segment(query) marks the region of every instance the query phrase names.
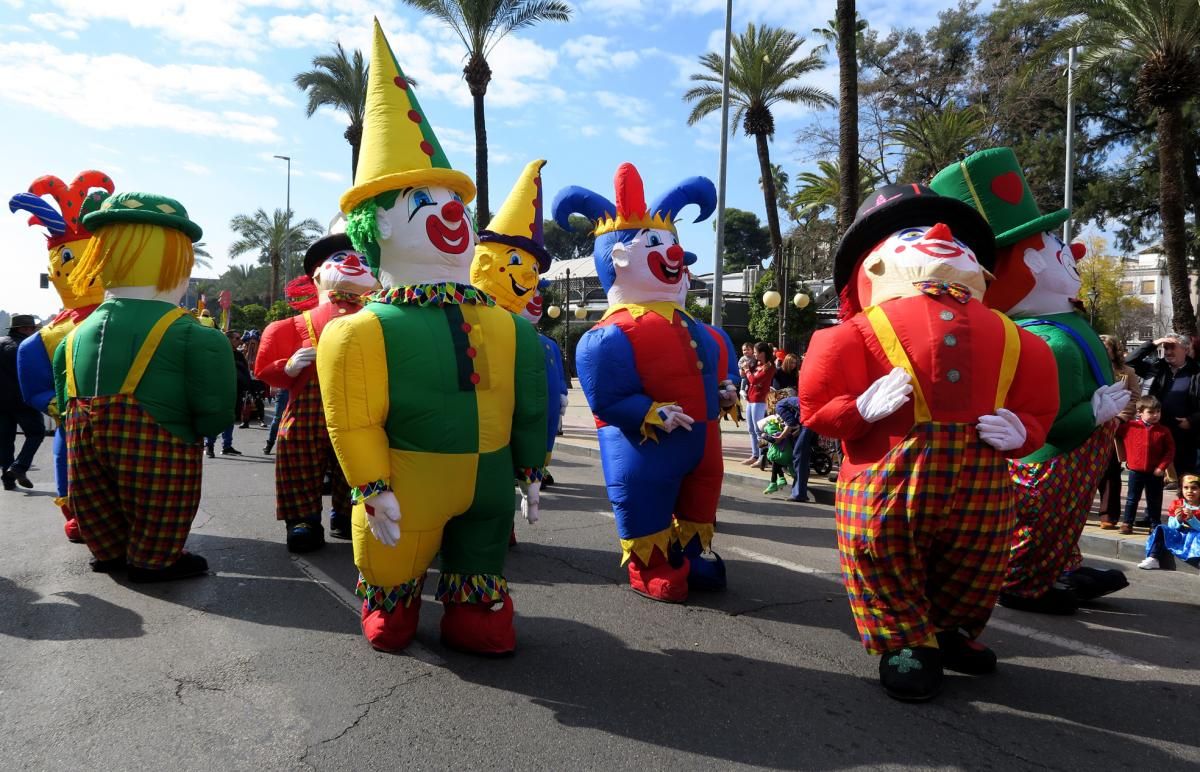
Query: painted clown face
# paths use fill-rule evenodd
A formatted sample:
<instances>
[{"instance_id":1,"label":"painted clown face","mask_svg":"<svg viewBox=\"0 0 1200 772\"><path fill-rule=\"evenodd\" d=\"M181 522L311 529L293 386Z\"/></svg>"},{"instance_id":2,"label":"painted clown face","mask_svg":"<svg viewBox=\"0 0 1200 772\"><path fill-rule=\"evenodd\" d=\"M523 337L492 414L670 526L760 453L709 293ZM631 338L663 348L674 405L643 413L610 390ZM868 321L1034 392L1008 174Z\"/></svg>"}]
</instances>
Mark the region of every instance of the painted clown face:
<instances>
[{"instance_id":1,"label":"painted clown face","mask_svg":"<svg viewBox=\"0 0 1200 772\"><path fill-rule=\"evenodd\" d=\"M482 242L476 247L474 260L471 265L470 283L493 297L500 306L513 313L522 313L535 296L541 297L537 292L539 269L537 260L525 250L495 242Z\"/></svg>"},{"instance_id":2,"label":"painted clown face","mask_svg":"<svg viewBox=\"0 0 1200 772\"><path fill-rule=\"evenodd\" d=\"M544 303L544 298L540 289L534 291L533 296L520 311L519 315L536 325L541 319L545 310Z\"/></svg>"},{"instance_id":3,"label":"painted clown face","mask_svg":"<svg viewBox=\"0 0 1200 772\"><path fill-rule=\"evenodd\" d=\"M616 276L608 295L609 303L632 302L679 301L682 292L686 292L687 272L684 249L679 245L677 235L666 229L641 229L630 242L617 242L613 245L612 258Z\"/></svg>"},{"instance_id":4,"label":"painted clown face","mask_svg":"<svg viewBox=\"0 0 1200 772\"><path fill-rule=\"evenodd\" d=\"M948 226L939 223L933 226L911 226L896 231L875 247L864 260L862 275L869 284L870 304L877 304L892 298L914 296L921 292L913 285L917 282L929 280L953 282L967 286L975 298L982 299L989 275L979 263L973 251L964 243L955 238Z\"/></svg>"},{"instance_id":5,"label":"painted clown face","mask_svg":"<svg viewBox=\"0 0 1200 772\"><path fill-rule=\"evenodd\" d=\"M444 282L467 283L476 235L460 196L447 188L430 186L403 189L390 210L381 207L376 210L376 222L379 231L380 263L380 279L386 286Z\"/></svg>"},{"instance_id":6,"label":"painted clown face","mask_svg":"<svg viewBox=\"0 0 1200 772\"><path fill-rule=\"evenodd\" d=\"M66 242L49 250L49 260L48 275L65 308L71 309L100 303L103 299L104 293L103 287L96 281L85 295L77 295L70 285L69 277L88 244L90 237Z\"/></svg>"},{"instance_id":7,"label":"painted clown face","mask_svg":"<svg viewBox=\"0 0 1200 772\"><path fill-rule=\"evenodd\" d=\"M332 254L318 267L313 276L314 282L322 293L333 290L358 294L365 294L377 286L376 280L360 254L352 250L342 250Z\"/></svg>"},{"instance_id":8,"label":"painted clown face","mask_svg":"<svg viewBox=\"0 0 1200 772\"><path fill-rule=\"evenodd\" d=\"M1042 246L1037 248L1036 240L1025 248L1020 256L1034 278L1035 286L1025 297L1008 311L1013 314L1046 313L1066 312L1072 308L1072 303L1078 296L1081 284L1077 263L1084 255L1084 248L1080 244L1068 246L1054 233L1047 232L1040 234Z\"/></svg>"}]
</instances>

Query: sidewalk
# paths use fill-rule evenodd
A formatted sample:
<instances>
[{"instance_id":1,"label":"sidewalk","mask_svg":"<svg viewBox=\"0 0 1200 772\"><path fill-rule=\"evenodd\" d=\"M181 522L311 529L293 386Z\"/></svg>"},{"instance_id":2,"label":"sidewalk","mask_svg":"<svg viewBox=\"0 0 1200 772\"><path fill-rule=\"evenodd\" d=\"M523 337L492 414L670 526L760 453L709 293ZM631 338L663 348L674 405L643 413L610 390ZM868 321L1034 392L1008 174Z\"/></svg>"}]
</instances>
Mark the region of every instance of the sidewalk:
<instances>
[{"instance_id":1,"label":"sidewalk","mask_svg":"<svg viewBox=\"0 0 1200 772\"><path fill-rule=\"evenodd\" d=\"M750 454L750 439L745 421L738 426L726 420L722 425L722 446L725 463L725 484L760 493L770 481L770 472L741 464ZM1083 553L1100 558L1119 560L1136 564L1145 557L1145 545L1148 534L1143 528L1133 535L1123 536L1113 531L1100 530L1096 501L1080 539L1080 548ZM594 421L582 393L574 383L570 393L570 404L563 420L563 435L558 436L555 453L598 457L598 444ZM818 505L833 507L835 485L824 475L810 475L809 490ZM1178 571L1200 575L1200 569L1175 560ZM786 488L771 497L782 501L787 494Z\"/></svg>"}]
</instances>

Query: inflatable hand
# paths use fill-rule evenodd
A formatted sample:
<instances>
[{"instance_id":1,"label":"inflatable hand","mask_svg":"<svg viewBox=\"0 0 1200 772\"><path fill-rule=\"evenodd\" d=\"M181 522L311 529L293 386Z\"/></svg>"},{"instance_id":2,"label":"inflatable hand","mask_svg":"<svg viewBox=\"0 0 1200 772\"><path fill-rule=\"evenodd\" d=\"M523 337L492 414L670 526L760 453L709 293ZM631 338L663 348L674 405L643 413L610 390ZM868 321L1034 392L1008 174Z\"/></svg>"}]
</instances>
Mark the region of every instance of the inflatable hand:
<instances>
[{"instance_id":1,"label":"inflatable hand","mask_svg":"<svg viewBox=\"0 0 1200 772\"><path fill-rule=\"evenodd\" d=\"M519 485L522 497L521 508L522 515L528 523L533 524L539 520L540 486L540 482L535 481L530 483L520 482Z\"/></svg>"},{"instance_id":2,"label":"inflatable hand","mask_svg":"<svg viewBox=\"0 0 1200 772\"><path fill-rule=\"evenodd\" d=\"M399 523L401 514L398 503L392 491L383 491L369 499L365 506L368 525L375 538L386 546L393 546L399 541L400 529Z\"/></svg>"},{"instance_id":3,"label":"inflatable hand","mask_svg":"<svg viewBox=\"0 0 1200 772\"><path fill-rule=\"evenodd\" d=\"M732 406L738 399L737 387L733 385L731 381L724 381L719 391L719 403L721 408L724 409Z\"/></svg>"},{"instance_id":4,"label":"inflatable hand","mask_svg":"<svg viewBox=\"0 0 1200 772\"><path fill-rule=\"evenodd\" d=\"M979 422L976 428L981 440L999 451L1009 451L1020 447L1025 443L1027 436L1026 429L1018 417L1011 411L1001 408L996 413L979 417Z\"/></svg>"},{"instance_id":5,"label":"inflatable hand","mask_svg":"<svg viewBox=\"0 0 1200 772\"><path fill-rule=\"evenodd\" d=\"M691 432L694 419L683 412L680 406L673 404L669 404L658 409L658 415L663 422L662 427L665 431L670 432L681 427Z\"/></svg>"},{"instance_id":6,"label":"inflatable hand","mask_svg":"<svg viewBox=\"0 0 1200 772\"><path fill-rule=\"evenodd\" d=\"M304 347L297 350L289 359L286 364L284 369L288 376L294 378L307 367L311 366L315 361L316 353L314 347Z\"/></svg>"},{"instance_id":7,"label":"inflatable hand","mask_svg":"<svg viewBox=\"0 0 1200 772\"><path fill-rule=\"evenodd\" d=\"M871 384L864 393L857 398L856 405L864 420L872 424L893 414L909 401L909 395L913 389L910 377L906 371L897 367Z\"/></svg>"},{"instance_id":8,"label":"inflatable hand","mask_svg":"<svg viewBox=\"0 0 1200 772\"><path fill-rule=\"evenodd\" d=\"M1091 401L1095 424L1099 426L1104 424L1121 413L1129 401L1130 395L1123 382L1119 382L1109 385L1100 387L1093 393Z\"/></svg>"}]
</instances>

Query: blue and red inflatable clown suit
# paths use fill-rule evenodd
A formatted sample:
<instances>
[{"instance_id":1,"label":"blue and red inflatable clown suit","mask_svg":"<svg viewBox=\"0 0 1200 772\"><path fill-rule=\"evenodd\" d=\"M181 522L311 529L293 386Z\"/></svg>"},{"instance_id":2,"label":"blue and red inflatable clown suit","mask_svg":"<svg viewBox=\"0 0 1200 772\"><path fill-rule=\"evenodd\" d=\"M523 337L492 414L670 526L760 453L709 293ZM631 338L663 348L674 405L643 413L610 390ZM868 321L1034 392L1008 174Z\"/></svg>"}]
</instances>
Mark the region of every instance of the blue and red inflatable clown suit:
<instances>
[{"instance_id":1,"label":"blue and red inflatable clown suit","mask_svg":"<svg viewBox=\"0 0 1200 772\"><path fill-rule=\"evenodd\" d=\"M699 223L715 209L716 195L712 182L699 176L684 181L646 207L642 181L635 167L626 162L616 171L616 205L592 191L572 186L558 193L553 208L554 219L566 229L571 213L582 213L595 223L594 266L611 305L600 322L580 339L576 359L581 385L596 420L604 474L633 590L656 600L682 602L691 589L719 589L725 586L724 564L710 549L723 472L719 420L721 401L732 398L722 387L736 377L736 356L727 334L693 318L680 306L689 280L687 266L696 259L680 247L673 220L684 207L695 203L700 209Z\"/></svg>"}]
</instances>

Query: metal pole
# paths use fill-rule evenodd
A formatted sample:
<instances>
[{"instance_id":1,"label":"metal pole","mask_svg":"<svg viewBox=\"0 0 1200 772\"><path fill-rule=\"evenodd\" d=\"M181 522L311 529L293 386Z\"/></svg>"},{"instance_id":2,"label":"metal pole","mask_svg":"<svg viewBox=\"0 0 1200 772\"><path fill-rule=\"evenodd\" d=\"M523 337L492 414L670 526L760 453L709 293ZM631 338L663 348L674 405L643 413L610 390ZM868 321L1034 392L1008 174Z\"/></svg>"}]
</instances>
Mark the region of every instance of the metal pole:
<instances>
[{"instance_id":1,"label":"metal pole","mask_svg":"<svg viewBox=\"0 0 1200 772\"><path fill-rule=\"evenodd\" d=\"M714 327L722 326L723 299L723 273L724 229L726 190L729 108L729 81L731 46L732 0L727 0L725 31L725 40L722 88L721 134L717 191L718 195L716 226L716 244L713 281L711 322Z\"/></svg>"},{"instance_id":2,"label":"metal pole","mask_svg":"<svg viewBox=\"0 0 1200 772\"><path fill-rule=\"evenodd\" d=\"M572 371L571 360L572 362L572 356L570 336L570 319L573 313L571 306L571 276L570 269L566 268L566 300L564 314L566 318L566 328L564 342L564 348L565 352L564 357L566 361L568 371L567 374L568 381L570 380Z\"/></svg>"},{"instance_id":3,"label":"metal pole","mask_svg":"<svg viewBox=\"0 0 1200 772\"><path fill-rule=\"evenodd\" d=\"M1074 149L1075 108L1074 103L1074 74L1077 48L1073 47L1069 50L1068 71L1066 127L1066 150L1064 196L1064 207L1070 209L1073 201ZM1067 244L1071 244L1073 219L1069 218L1063 223L1063 241Z\"/></svg>"},{"instance_id":4,"label":"metal pole","mask_svg":"<svg viewBox=\"0 0 1200 772\"><path fill-rule=\"evenodd\" d=\"M290 220L291 216L290 199L290 164L291 160L290 156L278 155L274 155L275 158L286 161L287 165L286 210L286 228L290 235ZM291 242L290 237L286 240L284 260L285 260L283 283L286 284L291 275Z\"/></svg>"}]
</instances>

